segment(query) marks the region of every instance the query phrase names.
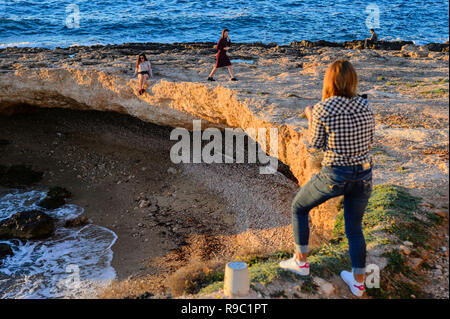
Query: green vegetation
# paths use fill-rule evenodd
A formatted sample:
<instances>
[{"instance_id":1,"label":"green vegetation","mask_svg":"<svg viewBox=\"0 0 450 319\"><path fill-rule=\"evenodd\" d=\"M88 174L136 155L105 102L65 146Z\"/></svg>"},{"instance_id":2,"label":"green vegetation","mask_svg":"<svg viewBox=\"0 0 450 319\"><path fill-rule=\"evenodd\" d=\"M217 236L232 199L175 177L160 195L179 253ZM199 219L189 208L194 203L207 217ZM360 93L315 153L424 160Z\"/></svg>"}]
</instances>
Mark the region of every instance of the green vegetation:
<instances>
[{"instance_id":1,"label":"green vegetation","mask_svg":"<svg viewBox=\"0 0 450 319\"><path fill-rule=\"evenodd\" d=\"M420 94L425 95L446 95L444 94L448 93L448 89L438 88L436 89L434 89L421 92Z\"/></svg>"},{"instance_id":2,"label":"green vegetation","mask_svg":"<svg viewBox=\"0 0 450 319\"><path fill-rule=\"evenodd\" d=\"M388 86L399 86L402 84L399 82L387 81L386 84Z\"/></svg>"},{"instance_id":3,"label":"green vegetation","mask_svg":"<svg viewBox=\"0 0 450 319\"><path fill-rule=\"evenodd\" d=\"M258 290L257 286L260 284L266 286L276 279L282 279L290 281L295 281L301 284L301 292L315 293L317 291L317 287L313 282L311 277L304 278L283 269L279 268L279 262L293 256L289 253L284 251L280 251L266 256L260 256L242 257L244 258L237 257L237 260L242 261L247 263L249 267L249 274L250 284L253 289ZM218 276L218 281L209 282L209 284L203 287L199 292L202 293L211 293L223 288L223 273L221 273L222 276ZM203 283L207 281L204 279Z\"/></svg>"},{"instance_id":4,"label":"green vegetation","mask_svg":"<svg viewBox=\"0 0 450 319\"><path fill-rule=\"evenodd\" d=\"M409 194L408 190L397 185L383 184L374 187L363 221L363 230L368 247L391 244L399 244L404 241L411 241L415 247L425 247L431 235L429 231L438 220L434 215L421 212L426 220L420 220L413 214L419 211L420 199ZM382 255L387 258L388 264L382 271L382 287L378 289L368 289L367 294L375 298L410 298L412 294L418 298L427 297L415 282L420 282L420 278L406 265L406 258L395 248ZM332 234L332 241L310 252L309 261L311 265L311 272L319 277L328 278L339 274L342 269L351 269L348 253L348 243L345 232L343 205L341 200L338 207L339 211ZM292 281L301 282L301 291L305 293L314 293L317 289L310 276L305 278L281 269L278 265L280 261L292 257L291 253L281 251L264 257L256 256L237 259L246 262L249 266L250 283L253 289L257 289L257 284L267 285L275 279L282 279ZM223 288L223 273L202 279L202 293L210 293Z\"/></svg>"},{"instance_id":5,"label":"green vegetation","mask_svg":"<svg viewBox=\"0 0 450 319\"><path fill-rule=\"evenodd\" d=\"M442 78L440 79L436 80L438 81L432 81L431 84L434 85L440 85L444 84L449 83L449 79Z\"/></svg>"},{"instance_id":6,"label":"green vegetation","mask_svg":"<svg viewBox=\"0 0 450 319\"><path fill-rule=\"evenodd\" d=\"M413 82L388 81L384 84L387 86L402 86L410 88L419 87L423 87L435 85L441 85L448 84L449 80L446 78L439 78L438 80L426 82L421 80L416 80ZM423 94L440 94L442 95L448 93L448 89L442 88L435 88L437 89L428 90L420 93ZM384 80L384 77L379 77L378 79L379 81Z\"/></svg>"},{"instance_id":7,"label":"green vegetation","mask_svg":"<svg viewBox=\"0 0 450 319\"><path fill-rule=\"evenodd\" d=\"M388 264L385 269L383 269L380 275L383 280L381 280L381 287L369 289L366 290L367 295L379 299L409 299L413 295L417 298L429 298L430 296L422 291L421 286L415 282L420 282L421 278L414 273L406 264L407 260L398 250L393 250L383 254L388 260Z\"/></svg>"},{"instance_id":8,"label":"green vegetation","mask_svg":"<svg viewBox=\"0 0 450 319\"><path fill-rule=\"evenodd\" d=\"M192 280L186 281L185 284L185 291L190 294L203 293L208 293L213 292L222 288L223 288L224 272L222 271L215 272L213 271L209 271L207 272L203 272L198 276Z\"/></svg>"},{"instance_id":9,"label":"green vegetation","mask_svg":"<svg viewBox=\"0 0 450 319\"><path fill-rule=\"evenodd\" d=\"M411 172L411 169L403 167L404 166L401 166L397 168L397 172L400 173L407 173Z\"/></svg>"}]
</instances>

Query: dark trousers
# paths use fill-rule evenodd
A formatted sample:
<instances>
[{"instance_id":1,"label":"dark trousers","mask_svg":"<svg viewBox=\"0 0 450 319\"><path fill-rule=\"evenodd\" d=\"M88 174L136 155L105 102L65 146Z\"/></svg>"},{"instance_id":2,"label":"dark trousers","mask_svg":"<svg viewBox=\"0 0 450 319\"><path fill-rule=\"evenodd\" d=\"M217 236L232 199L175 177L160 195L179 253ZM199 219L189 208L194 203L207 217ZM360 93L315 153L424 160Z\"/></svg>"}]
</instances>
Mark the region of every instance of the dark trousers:
<instances>
[{"instance_id":1,"label":"dark trousers","mask_svg":"<svg viewBox=\"0 0 450 319\"><path fill-rule=\"evenodd\" d=\"M372 168L364 170L361 164L356 166L323 167L321 171L316 175L304 186L299 190L292 203L292 223L295 243L297 252L308 253L309 233L309 211L315 207L334 197L344 195L344 212L345 230L348 240L350 257L354 273L360 274L364 274L365 270L366 248L365 240L362 230L362 219L372 191Z\"/></svg>"},{"instance_id":2,"label":"dark trousers","mask_svg":"<svg viewBox=\"0 0 450 319\"><path fill-rule=\"evenodd\" d=\"M374 40L366 39L365 40L364 48L368 48L369 45L372 45L376 43Z\"/></svg>"}]
</instances>

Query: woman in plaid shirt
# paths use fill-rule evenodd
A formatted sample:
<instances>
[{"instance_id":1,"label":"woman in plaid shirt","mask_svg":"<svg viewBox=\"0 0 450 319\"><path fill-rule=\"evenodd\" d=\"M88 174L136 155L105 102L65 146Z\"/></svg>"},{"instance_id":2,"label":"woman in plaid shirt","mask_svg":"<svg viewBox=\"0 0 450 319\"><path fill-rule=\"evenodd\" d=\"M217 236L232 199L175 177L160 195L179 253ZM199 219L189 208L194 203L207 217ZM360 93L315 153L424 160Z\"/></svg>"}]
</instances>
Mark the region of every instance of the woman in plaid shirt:
<instances>
[{"instance_id":1,"label":"woman in plaid shirt","mask_svg":"<svg viewBox=\"0 0 450 319\"><path fill-rule=\"evenodd\" d=\"M306 108L305 113L308 119L308 139L310 151L324 150L324 157L322 163L322 170L300 189L292 204L292 218L296 252L292 258L280 263L281 267L302 275L309 275L309 265L307 261L308 252L309 230L308 216L311 209L334 197L344 195L344 211L345 229L349 244L350 257L352 264L352 272L342 271L340 275L349 286L353 294L357 296L362 296L364 289L366 247L362 227L362 220L372 189L372 161L369 153L373 140L375 124L373 112L369 106L367 100L357 95L358 77L350 62L343 60L339 60L332 63L328 68L324 77L322 100L314 106Z\"/></svg>"}]
</instances>

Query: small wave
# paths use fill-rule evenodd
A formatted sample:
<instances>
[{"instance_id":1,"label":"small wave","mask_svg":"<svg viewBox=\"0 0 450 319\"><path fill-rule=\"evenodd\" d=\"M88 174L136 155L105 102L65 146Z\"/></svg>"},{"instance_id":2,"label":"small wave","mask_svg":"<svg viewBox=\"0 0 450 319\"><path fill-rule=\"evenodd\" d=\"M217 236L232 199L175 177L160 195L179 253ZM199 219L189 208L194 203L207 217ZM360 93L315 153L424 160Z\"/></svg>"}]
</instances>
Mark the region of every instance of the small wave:
<instances>
[{"instance_id":1,"label":"small wave","mask_svg":"<svg viewBox=\"0 0 450 319\"><path fill-rule=\"evenodd\" d=\"M27 47L32 45L32 42L28 42L24 41L26 42L20 42L4 43L0 43L0 48L15 47L13 46L20 47Z\"/></svg>"},{"instance_id":2,"label":"small wave","mask_svg":"<svg viewBox=\"0 0 450 319\"><path fill-rule=\"evenodd\" d=\"M59 226L52 237L46 240L36 240L23 242L19 240L2 240L0 243L6 243L11 246L14 254L4 259L0 269L0 298L21 298L25 299L46 298L87 298L94 297L99 288L105 287L116 277L116 273L111 264L113 253L111 249L117 239L117 235L109 229L96 225L90 224L80 228L66 228L61 226L62 221L80 216L83 212L83 208L75 205L69 204L54 210L43 210L48 214L58 220ZM36 203L47 195L43 192L37 191L22 192L14 191L0 198L0 220L7 218L18 211L38 208Z\"/></svg>"}]
</instances>

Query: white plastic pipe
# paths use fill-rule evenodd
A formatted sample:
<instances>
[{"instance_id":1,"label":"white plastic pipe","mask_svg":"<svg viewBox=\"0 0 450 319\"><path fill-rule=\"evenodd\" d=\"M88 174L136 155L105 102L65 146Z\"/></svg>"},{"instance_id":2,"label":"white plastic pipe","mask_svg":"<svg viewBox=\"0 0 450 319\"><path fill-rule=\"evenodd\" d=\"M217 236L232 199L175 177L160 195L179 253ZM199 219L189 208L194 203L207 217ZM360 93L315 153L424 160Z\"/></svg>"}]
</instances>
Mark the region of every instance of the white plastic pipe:
<instances>
[{"instance_id":1,"label":"white plastic pipe","mask_svg":"<svg viewBox=\"0 0 450 319\"><path fill-rule=\"evenodd\" d=\"M247 264L243 262L229 262L226 266L225 272L224 285L224 294L229 297L240 297L245 296L249 294L249 289L250 285L249 280L249 270Z\"/></svg>"}]
</instances>

